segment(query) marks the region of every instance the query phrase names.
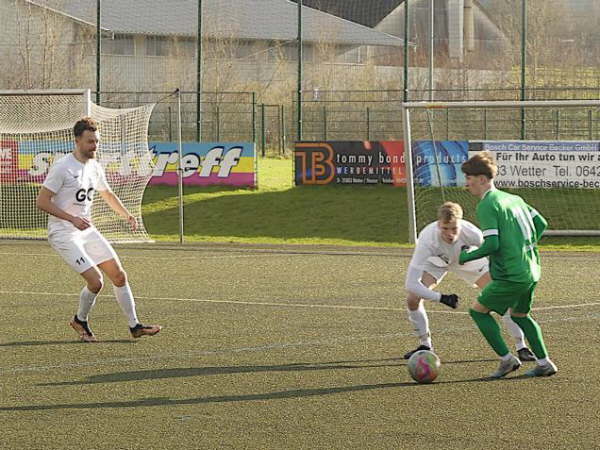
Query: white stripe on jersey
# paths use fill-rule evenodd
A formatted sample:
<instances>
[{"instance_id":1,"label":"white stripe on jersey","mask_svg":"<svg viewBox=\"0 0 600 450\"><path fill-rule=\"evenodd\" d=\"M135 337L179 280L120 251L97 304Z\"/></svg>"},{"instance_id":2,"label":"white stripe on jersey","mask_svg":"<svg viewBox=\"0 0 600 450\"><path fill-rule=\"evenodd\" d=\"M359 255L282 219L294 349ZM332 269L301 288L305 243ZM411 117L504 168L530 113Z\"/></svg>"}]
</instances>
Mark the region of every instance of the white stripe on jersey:
<instances>
[{"instance_id":1,"label":"white stripe on jersey","mask_svg":"<svg viewBox=\"0 0 600 450\"><path fill-rule=\"evenodd\" d=\"M485 230L482 232L484 237L496 235L499 235L499 233L498 229L487 229L489 230Z\"/></svg>"}]
</instances>

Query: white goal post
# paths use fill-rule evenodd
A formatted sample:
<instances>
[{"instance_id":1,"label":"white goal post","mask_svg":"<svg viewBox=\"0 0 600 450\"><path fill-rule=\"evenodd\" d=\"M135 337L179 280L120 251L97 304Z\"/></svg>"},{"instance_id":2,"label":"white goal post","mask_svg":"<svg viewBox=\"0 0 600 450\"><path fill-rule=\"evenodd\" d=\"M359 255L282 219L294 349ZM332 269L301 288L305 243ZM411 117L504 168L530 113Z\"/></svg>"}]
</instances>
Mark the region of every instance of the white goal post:
<instances>
[{"instance_id":1,"label":"white goal post","mask_svg":"<svg viewBox=\"0 0 600 450\"><path fill-rule=\"evenodd\" d=\"M136 232L131 231L128 224L119 217L101 200L95 200L92 210L92 222L110 242L150 242L149 237L142 220L141 207L143 193L152 173L152 158L147 139L150 116L155 105L150 104L135 108L117 109L106 108L92 103L90 90L31 90L27 91L0 91L0 238L15 239L46 239L47 215L36 208L35 201L40 187L51 165L62 156L71 152L74 145L72 131L74 123L84 116L90 116L98 121L100 136L97 158L104 167L109 185L125 206L138 219L139 227Z\"/></svg>"},{"instance_id":2,"label":"white goal post","mask_svg":"<svg viewBox=\"0 0 600 450\"><path fill-rule=\"evenodd\" d=\"M421 228L436 218L437 207L444 201L456 201L462 205L468 219L473 221L476 201L464 188L464 177L459 167L474 151L489 150L495 155L500 170L495 182L499 187L521 195L550 220L547 235L600 235L600 224L597 213L600 205L600 100L553 100L549 101L503 101L407 102L402 104L402 110L409 219L409 240L414 243Z\"/></svg>"}]
</instances>

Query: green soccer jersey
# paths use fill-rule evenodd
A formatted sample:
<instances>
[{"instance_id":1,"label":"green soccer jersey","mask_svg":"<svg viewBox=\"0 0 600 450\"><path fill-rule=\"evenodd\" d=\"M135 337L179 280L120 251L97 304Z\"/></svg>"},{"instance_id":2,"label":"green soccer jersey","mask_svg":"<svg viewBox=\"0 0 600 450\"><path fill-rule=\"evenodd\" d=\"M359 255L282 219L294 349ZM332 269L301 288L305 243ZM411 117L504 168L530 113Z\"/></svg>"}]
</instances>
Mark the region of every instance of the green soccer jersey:
<instances>
[{"instance_id":1,"label":"green soccer jersey","mask_svg":"<svg viewBox=\"0 0 600 450\"><path fill-rule=\"evenodd\" d=\"M499 246L497 250L489 255L490 267L490 274L492 279L524 283L536 282L540 279L541 270L539 256L536 244L538 237L536 233L533 216L539 214L525 203L522 198L496 189L492 189L486 193L477 206L477 217L484 237L498 235Z\"/></svg>"}]
</instances>

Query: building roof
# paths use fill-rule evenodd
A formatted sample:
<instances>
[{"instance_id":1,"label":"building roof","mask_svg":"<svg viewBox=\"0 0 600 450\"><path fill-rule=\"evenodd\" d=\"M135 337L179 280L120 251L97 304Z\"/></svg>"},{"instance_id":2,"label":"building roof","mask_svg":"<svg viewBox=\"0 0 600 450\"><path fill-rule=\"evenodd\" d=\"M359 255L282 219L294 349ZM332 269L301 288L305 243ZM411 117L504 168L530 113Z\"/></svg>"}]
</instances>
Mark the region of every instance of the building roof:
<instances>
[{"instance_id":1,"label":"building roof","mask_svg":"<svg viewBox=\"0 0 600 450\"><path fill-rule=\"evenodd\" d=\"M203 0L203 36L214 38L229 38L255 40L289 41L296 39L298 27L297 20L297 5L289 0ZM198 0L101 0L101 26L105 31L122 34L138 34L172 36L195 36L197 32L197 10ZM341 45L403 46L402 39L309 7L303 7L303 39L309 42L325 41ZM87 24L96 26L96 0L25 0L30 3L53 10Z\"/></svg>"},{"instance_id":2,"label":"building roof","mask_svg":"<svg viewBox=\"0 0 600 450\"><path fill-rule=\"evenodd\" d=\"M405 0L308 0L302 0L304 5L329 13L372 28L374 27ZM291 0L297 3L298 0Z\"/></svg>"}]
</instances>

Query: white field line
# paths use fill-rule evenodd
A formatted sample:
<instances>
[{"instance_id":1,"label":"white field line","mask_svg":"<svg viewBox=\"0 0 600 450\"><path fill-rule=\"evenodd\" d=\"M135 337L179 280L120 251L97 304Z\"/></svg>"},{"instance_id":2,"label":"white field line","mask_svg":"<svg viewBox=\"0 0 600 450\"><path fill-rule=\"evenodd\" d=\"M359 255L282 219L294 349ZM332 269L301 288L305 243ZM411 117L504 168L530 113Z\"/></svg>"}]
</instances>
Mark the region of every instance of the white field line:
<instances>
[{"instance_id":1,"label":"white field line","mask_svg":"<svg viewBox=\"0 0 600 450\"><path fill-rule=\"evenodd\" d=\"M405 308L381 307L373 306L314 304L271 302L246 301L230 300L206 299L169 297L136 296L137 299L185 302L223 304L255 306L282 307L294 308L319 309L360 310L382 311L405 312ZM0 290L0 295L21 295L44 296L54 296L59 297L74 296L79 297L78 293L56 293L25 291L6 291ZM591 302L593 303L574 304L533 308L533 311L545 311L559 309L570 309L600 306L600 302ZM429 310L428 313L438 314L457 314L464 315L469 313L462 311L438 310Z\"/></svg>"},{"instance_id":2,"label":"white field line","mask_svg":"<svg viewBox=\"0 0 600 450\"><path fill-rule=\"evenodd\" d=\"M287 343L273 343L259 346L237 347L226 349L202 350L191 350L179 352L159 353L134 357L110 358L91 361L83 361L41 366L23 366L0 368L0 374L10 374L28 372L41 372L53 370L62 370L70 368L96 367L109 364L129 364L133 363L166 360L187 360L204 356L257 352L267 352L271 350L282 350L292 348L315 347L332 347L346 345L361 341L392 339L403 337L414 336L412 332L397 332L381 334L358 336L345 336L313 341L306 341ZM543 323L576 321L581 322L591 320L597 321L600 317L600 313L587 315L583 317L563 317L537 321ZM474 326L436 329L436 335L469 332L478 332Z\"/></svg>"},{"instance_id":3,"label":"white field line","mask_svg":"<svg viewBox=\"0 0 600 450\"><path fill-rule=\"evenodd\" d=\"M175 256L166 257L156 256L146 256L122 255L118 256L123 260L136 259L167 260L171 260L175 258L178 260L191 260L225 258L248 258L271 257L309 256L325 256L308 253L293 253L289 254L279 253L255 254L235 254L229 253L227 254L208 255L200 254L193 256ZM55 253L18 253L0 252L0 256L29 257L47 257L60 259L59 255Z\"/></svg>"}]
</instances>

